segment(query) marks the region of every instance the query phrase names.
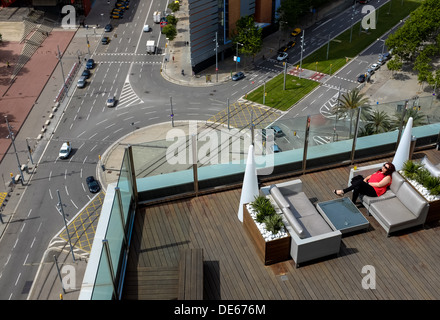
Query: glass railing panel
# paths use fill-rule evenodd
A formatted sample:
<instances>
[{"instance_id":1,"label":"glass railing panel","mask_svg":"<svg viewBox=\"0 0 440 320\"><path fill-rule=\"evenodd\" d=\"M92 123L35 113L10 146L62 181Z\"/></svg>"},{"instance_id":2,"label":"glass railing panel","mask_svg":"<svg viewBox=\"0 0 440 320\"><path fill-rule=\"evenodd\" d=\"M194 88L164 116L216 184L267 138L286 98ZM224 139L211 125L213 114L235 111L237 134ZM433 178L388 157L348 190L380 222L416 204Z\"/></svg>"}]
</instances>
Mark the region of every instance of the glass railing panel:
<instances>
[{"instance_id":1,"label":"glass railing panel","mask_svg":"<svg viewBox=\"0 0 440 320\"><path fill-rule=\"evenodd\" d=\"M96 275L95 282L91 299L94 300L112 300L113 294L113 287L111 273L104 248L103 246L101 253L100 260Z\"/></svg>"},{"instance_id":2,"label":"glass railing panel","mask_svg":"<svg viewBox=\"0 0 440 320\"><path fill-rule=\"evenodd\" d=\"M116 194L114 198L110 217L105 238L108 240L111 261L114 269L115 274L114 276L116 277L117 268L119 264L119 260L121 255L121 250L123 242L124 236L124 229L122 224L121 213L119 207L118 200Z\"/></svg>"},{"instance_id":3,"label":"glass railing panel","mask_svg":"<svg viewBox=\"0 0 440 320\"><path fill-rule=\"evenodd\" d=\"M348 115L338 115L328 114L325 116L320 114L316 115L311 115L310 120L308 140L306 169L311 169L326 165L331 165L349 160L352 147L354 131L354 120Z\"/></svg>"},{"instance_id":4,"label":"glass railing panel","mask_svg":"<svg viewBox=\"0 0 440 320\"><path fill-rule=\"evenodd\" d=\"M130 208L130 204L133 198L133 189L131 183L130 171L129 169L130 167L128 151L126 148L124 154L117 186L120 190L122 204L123 208L124 219L126 222L129 212Z\"/></svg>"}]
</instances>

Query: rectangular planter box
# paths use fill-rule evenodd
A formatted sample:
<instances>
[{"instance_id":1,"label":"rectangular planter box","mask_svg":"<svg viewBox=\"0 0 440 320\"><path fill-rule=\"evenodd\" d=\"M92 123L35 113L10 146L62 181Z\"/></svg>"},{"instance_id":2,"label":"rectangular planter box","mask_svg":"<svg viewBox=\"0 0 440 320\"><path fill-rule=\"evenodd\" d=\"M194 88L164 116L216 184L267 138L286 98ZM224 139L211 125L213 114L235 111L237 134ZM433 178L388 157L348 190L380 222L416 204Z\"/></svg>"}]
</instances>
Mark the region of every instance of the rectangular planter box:
<instances>
[{"instance_id":1,"label":"rectangular planter box","mask_svg":"<svg viewBox=\"0 0 440 320\"><path fill-rule=\"evenodd\" d=\"M429 208L426 221L427 223L431 222L438 221L440 220L440 200L436 200L436 201L429 202Z\"/></svg>"},{"instance_id":2,"label":"rectangular planter box","mask_svg":"<svg viewBox=\"0 0 440 320\"><path fill-rule=\"evenodd\" d=\"M429 205L428 214L427 213L426 223L434 222L440 220L440 200L436 200L434 201L428 201ZM399 173L410 186L416 191L426 200L426 199L404 176Z\"/></svg>"},{"instance_id":3,"label":"rectangular planter box","mask_svg":"<svg viewBox=\"0 0 440 320\"><path fill-rule=\"evenodd\" d=\"M288 260L290 259L290 252L291 236L289 235L286 237L266 242L263 237L255 222L249 213L246 207L246 204L244 204L243 215L243 226L246 232L253 243L258 255L265 265L268 265Z\"/></svg>"}]
</instances>

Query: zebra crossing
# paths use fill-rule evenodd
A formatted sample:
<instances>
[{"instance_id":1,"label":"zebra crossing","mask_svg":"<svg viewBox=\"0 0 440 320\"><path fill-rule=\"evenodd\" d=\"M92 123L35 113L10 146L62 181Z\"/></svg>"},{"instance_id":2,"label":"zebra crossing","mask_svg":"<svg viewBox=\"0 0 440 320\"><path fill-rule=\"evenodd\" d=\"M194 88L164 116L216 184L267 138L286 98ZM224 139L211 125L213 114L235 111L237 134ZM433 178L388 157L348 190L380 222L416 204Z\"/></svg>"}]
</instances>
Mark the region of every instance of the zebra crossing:
<instances>
[{"instance_id":1,"label":"zebra crossing","mask_svg":"<svg viewBox=\"0 0 440 320\"><path fill-rule=\"evenodd\" d=\"M335 118L335 114L333 112L334 107L336 106L338 102L338 98L339 94L337 91L334 96L327 101L320 109L320 113L326 118L332 119ZM341 91L342 93L342 88Z\"/></svg>"},{"instance_id":2,"label":"zebra crossing","mask_svg":"<svg viewBox=\"0 0 440 320\"><path fill-rule=\"evenodd\" d=\"M127 108L133 105L142 104L144 101L138 97L131 86L131 84L127 81L126 81L123 86L122 91L121 89L121 94L118 100L117 107L115 108L120 109Z\"/></svg>"}]
</instances>

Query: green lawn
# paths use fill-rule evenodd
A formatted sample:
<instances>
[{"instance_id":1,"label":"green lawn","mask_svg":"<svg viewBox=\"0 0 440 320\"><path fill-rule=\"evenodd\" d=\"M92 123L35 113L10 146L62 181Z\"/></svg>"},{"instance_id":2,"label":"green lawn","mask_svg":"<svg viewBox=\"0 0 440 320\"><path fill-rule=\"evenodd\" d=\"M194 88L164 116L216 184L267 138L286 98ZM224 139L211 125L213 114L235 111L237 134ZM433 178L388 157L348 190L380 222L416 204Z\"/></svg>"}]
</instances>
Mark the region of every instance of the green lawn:
<instances>
[{"instance_id":1,"label":"green lawn","mask_svg":"<svg viewBox=\"0 0 440 320\"><path fill-rule=\"evenodd\" d=\"M293 105L320 84L318 82L301 78L287 74L286 77L286 90L283 90L284 74L280 74L265 84L266 94L264 105L284 111L288 110ZM248 100L258 103L263 104L263 96L264 84L246 96Z\"/></svg>"},{"instance_id":2,"label":"green lawn","mask_svg":"<svg viewBox=\"0 0 440 320\"><path fill-rule=\"evenodd\" d=\"M329 57L327 60L327 45L325 45L303 60L302 67L305 69L316 70L323 73L330 74L330 64L332 74L346 64L346 62L353 58L365 49L372 43L382 36L384 33L396 25L400 20L404 18L417 8L421 4L421 0L404 0L402 5L402 0L391 0L391 8L389 2L378 10L378 18L376 18L376 29L370 29L368 34L360 30L361 22L355 24L352 29L352 35L350 43L350 29L346 31L330 42ZM305 36L307 44L307 33Z\"/></svg>"}]
</instances>

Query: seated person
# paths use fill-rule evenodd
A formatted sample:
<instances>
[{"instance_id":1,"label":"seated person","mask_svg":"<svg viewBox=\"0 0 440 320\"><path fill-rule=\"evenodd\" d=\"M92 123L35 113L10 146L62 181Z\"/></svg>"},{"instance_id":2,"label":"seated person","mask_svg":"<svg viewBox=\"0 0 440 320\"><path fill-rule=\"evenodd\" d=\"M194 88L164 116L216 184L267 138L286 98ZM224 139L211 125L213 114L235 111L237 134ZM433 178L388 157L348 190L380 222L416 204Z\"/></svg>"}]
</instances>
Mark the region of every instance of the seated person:
<instances>
[{"instance_id":1,"label":"seated person","mask_svg":"<svg viewBox=\"0 0 440 320\"><path fill-rule=\"evenodd\" d=\"M355 203L360 193L361 194L371 197L378 197L384 194L392 182L392 174L395 170L395 166L390 162L388 162L383 165L381 169L371 175L364 178L360 175L358 175L352 178L350 186L344 189L340 190L332 190L336 195L341 196L345 194L346 192L353 191L352 200L353 203Z\"/></svg>"}]
</instances>

